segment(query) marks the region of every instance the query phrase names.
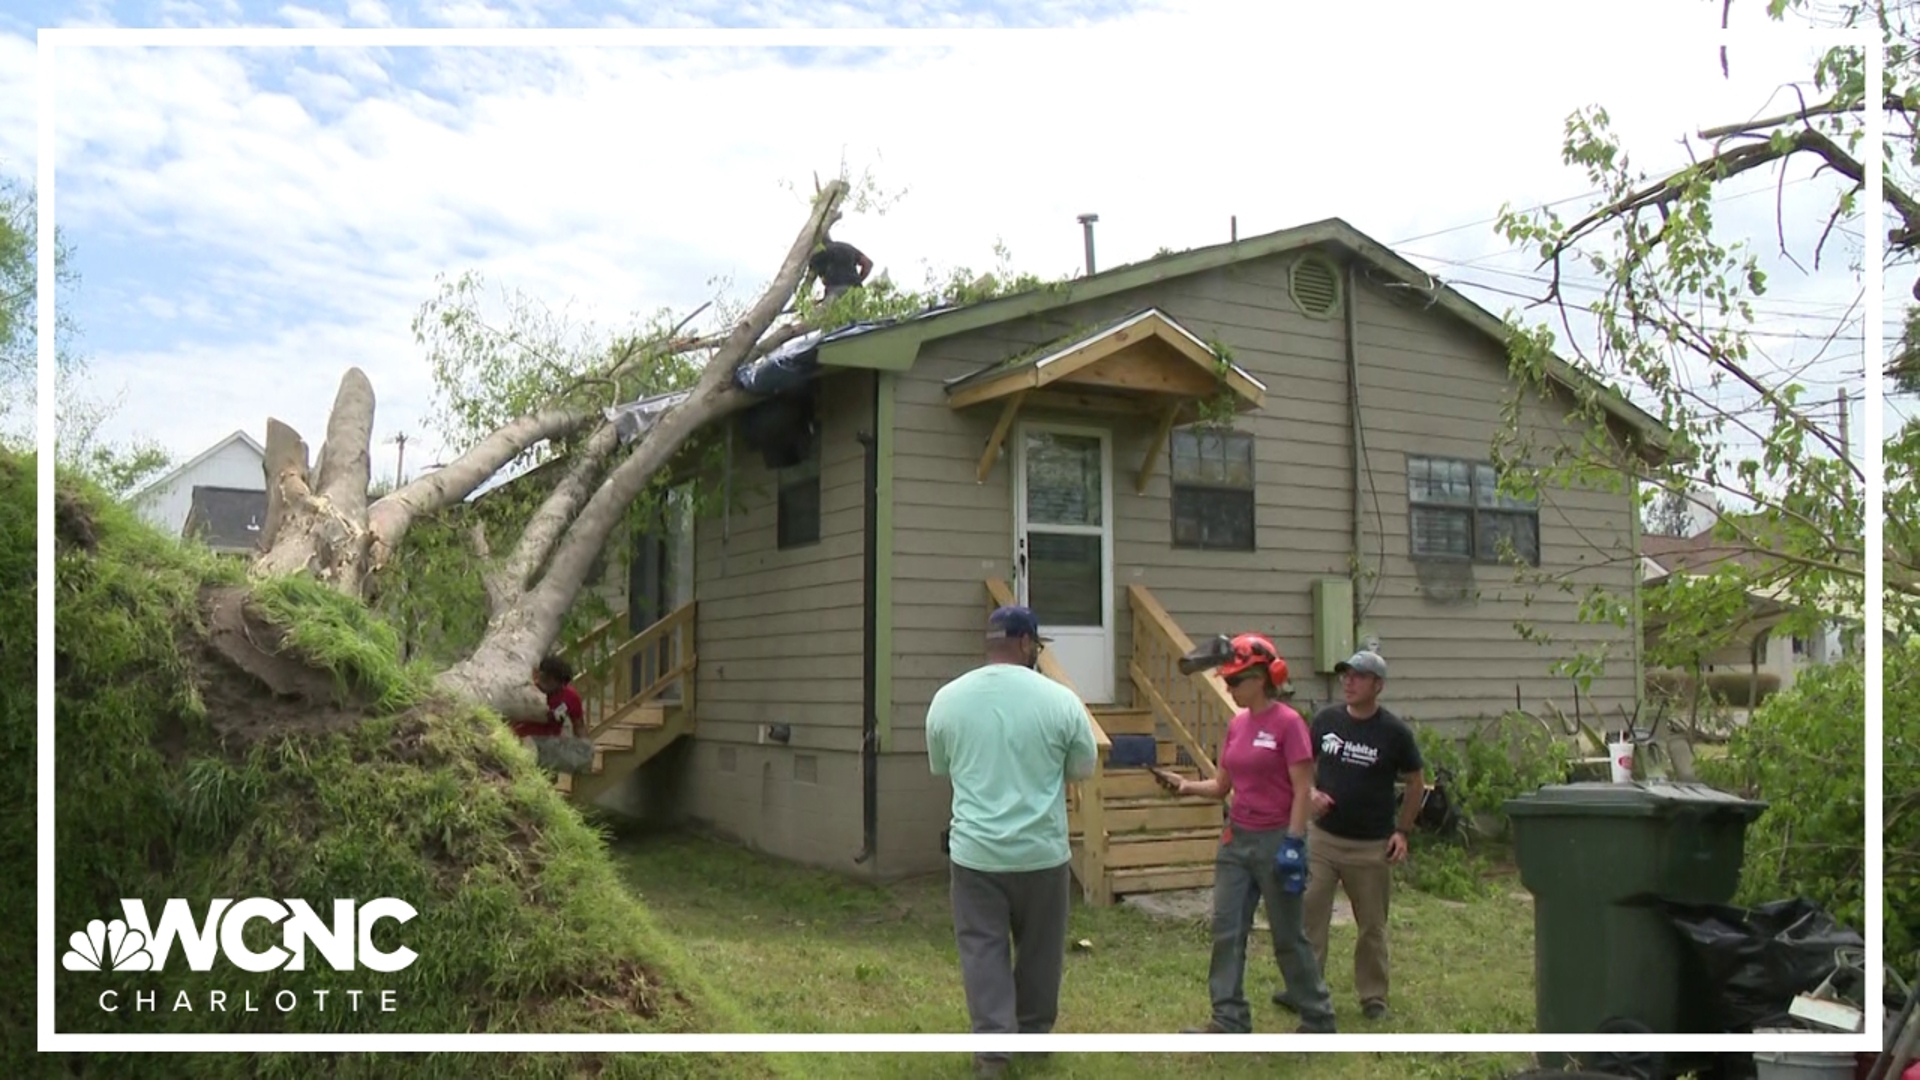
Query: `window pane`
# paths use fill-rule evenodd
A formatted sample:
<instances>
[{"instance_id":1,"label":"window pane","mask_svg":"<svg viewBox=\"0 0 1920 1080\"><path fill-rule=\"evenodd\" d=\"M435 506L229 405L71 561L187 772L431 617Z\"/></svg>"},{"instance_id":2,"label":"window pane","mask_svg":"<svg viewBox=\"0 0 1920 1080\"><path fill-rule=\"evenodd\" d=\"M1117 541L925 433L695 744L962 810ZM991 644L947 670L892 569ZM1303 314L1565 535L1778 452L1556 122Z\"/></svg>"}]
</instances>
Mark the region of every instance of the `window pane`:
<instances>
[{"instance_id":1,"label":"window pane","mask_svg":"<svg viewBox=\"0 0 1920 1080\"><path fill-rule=\"evenodd\" d=\"M1467 464L1463 462L1417 458L1411 458L1408 465L1409 497L1412 501L1472 504L1471 472Z\"/></svg>"},{"instance_id":2,"label":"window pane","mask_svg":"<svg viewBox=\"0 0 1920 1080\"><path fill-rule=\"evenodd\" d=\"M1478 506L1512 509L1531 510L1535 505L1535 500L1516 498L1501 493L1498 489L1498 476L1493 466L1486 464L1476 465L1476 502Z\"/></svg>"},{"instance_id":3,"label":"window pane","mask_svg":"<svg viewBox=\"0 0 1920 1080\"><path fill-rule=\"evenodd\" d=\"M1253 492L1197 488L1180 488L1175 491L1173 503L1174 541L1177 546L1222 550L1255 550L1255 502Z\"/></svg>"},{"instance_id":4,"label":"window pane","mask_svg":"<svg viewBox=\"0 0 1920 1080\"><path fill-rule=\"evenodd\" d=\"M777 514L777 547L783 548L816 542L820 535L820 516L821 486L817 474L812 480L783 485L778 491Z\"/></svg>"},{"instance_id":5,"label":"window pane","mask_svg":"<svg viewBox=\"0 0 1920 1080\"><path fill-rule=\"evenodd\" d=\"M1234 487L1251 488L1253 484L1253 443L1251 434L1236 433L1226 437L1226 451L1223 483Z\"/></svg>"},{"instance_id":6,"label":"window pane","mask_svg":"<svg viewBox=\"0 0 1920 1080\"><path fill-rule=\"evenodd\" d=\"M1102 624L1102 544L1099 536L1028 533L1028 585L1029 603L1043 626L1098 626Z\"/></svg>"},{"instance_id":7,"label":"window pane","mask_svg":"<svg viewBox=\"0 0 1920 1080\"><path fill-rule=\"evenodd\" d=\"M1097 526L1101 524L1102 488L1100 470L1100 440L1096 437L1029 431L1026 436L1026 483L1027 519L1030 523Z\"/></svg>"},{"instance_id":8,"label":"window pane","mask_svg":"<svg viewBox=\"0 0 1920 1080\"><path fill-rule=\"evenodd\" d=\"M1472 552L1470 537L1470 511L1421 507L1412 507L1410 514L1410 521L1414 554L1469 557Z\"/></svg>"},{"instance_id":9,"label":"window pane","mask_svg":"<svg viewBox=\"0 0 1920 1080\"><path fill-rule=\"evenodd\" d=\"M1479 516L1476 558L1490 561L1508 558L1503 541L1510 543L1514 552L1532 565L1539 565L1538 518L1530 513L1515 513L1484 511Z\"/></svg>"},{"instance_id":10,"label":"window pane","mask_svg":"<svg viewBox=\"0 0 1920 1080\"><path fill-rule=\"evenodd\" d=\"M1191 430L1177 430L1171 433L1171 478L1175 483L1196 481L1199 475L1198 454L1198 438Z\"/></svg>"},{"instance_id":11,"label":"window pane","mask_svg":"<svg viewBox=\"0 0 1920 1080\"><path fill-rule=\"evenodd\" d=\"M1220 432L1214 431L1205 431L1200 436L1200 467L1199 482L1209 484L1220 484L1225 482L1225 458L1224 441Z\"/></svg>"}]
</instances>

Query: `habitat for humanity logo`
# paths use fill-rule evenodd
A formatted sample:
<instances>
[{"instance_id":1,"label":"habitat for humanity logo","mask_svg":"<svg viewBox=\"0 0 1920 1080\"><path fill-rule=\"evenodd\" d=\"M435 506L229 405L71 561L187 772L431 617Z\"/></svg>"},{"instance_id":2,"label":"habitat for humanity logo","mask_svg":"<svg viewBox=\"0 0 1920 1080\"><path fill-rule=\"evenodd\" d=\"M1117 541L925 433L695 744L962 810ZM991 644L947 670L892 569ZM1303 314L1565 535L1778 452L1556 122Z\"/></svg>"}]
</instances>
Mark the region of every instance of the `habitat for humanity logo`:
<instances>
[{"instance_id":1,"label":"habitat for humanity logo","mask_svg":"<svg viewBox=\"0 0 1920 1080\"><path fill-rule=\"evenodd\" d=\"M405 969L417 959L417 953L404 946L388 951L374 947L371 930L384 918L404 925L418 912L402 899L380 898L361 905L352 900L335 900L330 924L305 901L264 898L214 899L198 918L188 900L168 899L156 926L150 919L144 901L122 898L123 918L90 921L84 930L72 934L61 965L72 972L162 972L177 943L191 971L208 972L219 957L244 972L305 971L309 945L336 971L368 970L391 974ZM251 947L244 936L247 924L258 919L281 927L280 944L261 949ZM227 992L212 991L209 1008L224 1011ZM292 1010L282 999L298 1000L298 995L283 989L275 1000L284 1013ZM155 996L152 991L137 994L136 1008L145 1012ZM101 1008L116 1011L107 1001L117 992L107 991L101 995ZM391 991L382 991L383 1011L391 1011ZM251 991L244 991L247 1011L255 1011ZM362 990L348 990L356 1011ZM323 1011L327 991L316 990ZM193 1007L176 1000L175 1009Z\"/></svg>"}]
</instances>

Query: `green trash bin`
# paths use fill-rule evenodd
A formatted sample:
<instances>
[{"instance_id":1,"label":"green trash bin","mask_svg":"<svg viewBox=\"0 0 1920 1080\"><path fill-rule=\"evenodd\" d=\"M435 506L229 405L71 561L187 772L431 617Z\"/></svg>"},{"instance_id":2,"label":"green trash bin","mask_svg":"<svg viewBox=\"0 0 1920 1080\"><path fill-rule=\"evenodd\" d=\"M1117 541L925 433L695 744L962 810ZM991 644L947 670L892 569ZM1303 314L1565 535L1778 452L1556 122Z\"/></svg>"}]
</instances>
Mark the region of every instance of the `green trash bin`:
<instances>
[{"instance_id":1,"label":"green trash bin","mask_svg":"<svg viewBox=\"0 0 1920 1080\"><path fill-rule=\"evenodd\" d=\"M1506 802L1522 884L1534 897L1537 1031L1544 1034L1613 1032L1692 1033L1714 1032L1712 989L1699 985L1682 938L1652 898L1688 903L1727 903L1738 890L1746 828L1767 806L1698 784L1632 782L1554 785Z\"/></svg>"}]
</instances>

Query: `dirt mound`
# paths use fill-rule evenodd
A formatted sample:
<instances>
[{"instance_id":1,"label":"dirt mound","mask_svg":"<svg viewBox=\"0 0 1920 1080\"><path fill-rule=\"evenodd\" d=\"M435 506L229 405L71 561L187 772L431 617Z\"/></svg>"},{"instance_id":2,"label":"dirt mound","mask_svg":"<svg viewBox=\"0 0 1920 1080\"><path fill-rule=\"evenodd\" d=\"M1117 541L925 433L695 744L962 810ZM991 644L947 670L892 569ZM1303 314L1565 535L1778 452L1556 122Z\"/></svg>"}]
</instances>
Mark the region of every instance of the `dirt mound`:
<instances>
[{"instance_id":1,"label":"dirt mound","mask_svg":"<svg viewBox=\"0 0 1920 1080\"><path fill-rule=\"evenodd\" d=\"M198 600L205 632L182 643L185 651L195 654L195 681L214 733L223 740L248 745L270 737L345 731L368 717L369 704L352 693L343 679L319 666L289 643L287 629L269 621L252 600L249 590L241 586L217 585L202 589Z\"/></svg>"},{"instance_id":2,"label":"dirt mound","mask_svg":"<svg viewBox=\"0 0 1920 1080\"><path fill-rule=\"evenodd\" d=\"M491 712L432 693L430 674L400 664L395 635L358 603L311 582L249 582L242 567L158 533L87 485L62 483L57 577L55 922L63 936L121 913L121 897L184 899L198 915L213 898L305 898L322 917L335 898L404 900L416 916L359 932L383 951L405 946L419 958L401 971L337 970L310 953L305 967L253 972L223 962L198 972L173 959L160 972L55 970L56 1027L64 1033L397 1034L412 1032L664 1032L747 1029L619 879L598 833L587 825ZM734 1071L710 1060L511 1054L489 1063L486 1074L509 1077L709 1075ZM100 1075L313 1076L311 1056L171 1059L90 1055L82 1071ZM326 1062L332 1076L472 1076L471 1059L341 1055ZM161 1008L102 1010L101 987L111 985L124 995L157 993ZM342 1010L350 995L389 991L398 1007ZM254 949L279 942L280 929L262 921L246 928ZM214 992L233 1003L248 994L255 1008L208 1006ZM0 491L0 512L31 507Z\"/></svg>"}]
</instances>

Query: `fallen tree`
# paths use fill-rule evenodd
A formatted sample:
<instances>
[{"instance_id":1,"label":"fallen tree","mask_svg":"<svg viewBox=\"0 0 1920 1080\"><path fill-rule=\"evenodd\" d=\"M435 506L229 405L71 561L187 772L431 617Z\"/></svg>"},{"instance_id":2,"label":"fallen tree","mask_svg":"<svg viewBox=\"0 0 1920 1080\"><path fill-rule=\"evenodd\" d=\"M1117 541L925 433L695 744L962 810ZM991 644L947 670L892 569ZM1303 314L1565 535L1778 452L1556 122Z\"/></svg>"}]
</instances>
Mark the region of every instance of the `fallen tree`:
<instances>
[{"instance_id":1,"label":"fallen tree","mask_svg":"<svg viewBox=\"0 0 1920 1080\"><path fill-rule=\"evenodd\" d=\"M538 715L543 705L528 685L528 672L553 643L592 566L633 502L688 440L708 425L758 400L734 383L740 366L768 354L810 329L803 320L774 325L796 296L816 244L837 221L851 188L838 178L821 189L773 280L734 326L711 335L684 337L685 321L664 335L622 343L598 369L558 389L542 404L506 421L454 459L376 499L369 498L375 392L364 371L352 367L342 379L316 460L294 428L270 417L265 444L268 505L261 550L252 567L256 579L304 573L364 601L375 575L397 557L412 527L425 516L463 500L542 441L571 442L562 475L506 550L495 553L483 528L475 527L471 541L485 582L489 614L478 647L438 675L438 689L480 702L510 717ZM648 426L625 447L614 420L589 399L589 386L615 384L662 354L710 353L692 387L665 404Z\"/></svg>"}]
</instances>

